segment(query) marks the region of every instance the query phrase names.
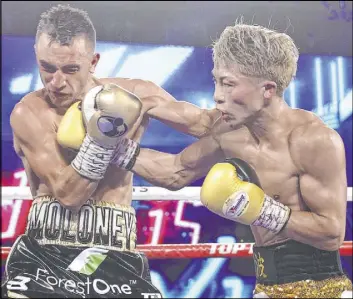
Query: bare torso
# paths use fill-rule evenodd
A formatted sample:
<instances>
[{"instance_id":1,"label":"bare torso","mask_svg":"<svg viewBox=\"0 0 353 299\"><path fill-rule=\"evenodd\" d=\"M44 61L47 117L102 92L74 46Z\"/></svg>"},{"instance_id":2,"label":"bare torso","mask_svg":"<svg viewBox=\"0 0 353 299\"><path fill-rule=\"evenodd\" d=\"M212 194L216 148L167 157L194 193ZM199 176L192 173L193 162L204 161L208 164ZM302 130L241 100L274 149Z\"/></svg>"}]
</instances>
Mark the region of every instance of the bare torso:
<instances>
[{"instance_id":1,"label":"bare torso","mask_svg":"<svg viewBox=\"0 0 353 299\"><path fill-rule=\"evenodd\" d=\"M98 201L102 201L125 205L131 205L132 195L133 173L119 169L116 165L112 165L107 169L105 177L100 182L91 199ZM56 135L59 124L65 112L62 112L57 109L52 107L46 99L44 90L40 90L31 94L23 99L26 103L36 114L41 123L46 129L46 133ZM20 148L15 144L16 151L22 159L28 178L33 198L45 195L52 195L49 188L37 177L28 164ZM139 119L134 126L128 133L126 137L139 142L147 126L149 118L143 110ZM97 84L114 83L132 92L133 86L133 81L128 79L109 79L96 80ZM73 160L76 154L74 151L60 147L58 143L62 155L68 164Z\"/></svg>"},{"instance_id":2,"label":"bare torso","mask_svg":"<svg viewBox=\"0 0 353 299\"><path fill-rule=\"evenodd\" d=\"M237 157L249 163L255 170L259 178L262 187L266 194L288 206L293 210L300 210L304 211L308 209L301 197L300 192L299 178L300 172L298 168L294 163L292 158L291 137L291 131L301 125L310 122L322 122L307 111L299 110L292 110L291 114L286 119L285 124L280 127L276 133L276 138L268 142L262 144L257 142L248 129L244 127L238 130L234 130L230 132L221 134L216 138L225 154L227 158ZM261 227L255 226L251 226L252 231L257 245L261 246L284 242L288 238L280 234L276 235L270 231Z\"/></svg>"}]
</instances>

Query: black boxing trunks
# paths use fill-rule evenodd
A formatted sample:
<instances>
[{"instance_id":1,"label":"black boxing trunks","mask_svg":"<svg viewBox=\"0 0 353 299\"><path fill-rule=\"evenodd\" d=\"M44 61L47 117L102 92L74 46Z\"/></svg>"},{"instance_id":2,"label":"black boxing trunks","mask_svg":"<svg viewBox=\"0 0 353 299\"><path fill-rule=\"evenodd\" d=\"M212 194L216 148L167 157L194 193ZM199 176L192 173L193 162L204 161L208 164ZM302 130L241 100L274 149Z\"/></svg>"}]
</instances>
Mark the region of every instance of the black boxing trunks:
<instances>
[{"instance_id":1,"label":"black boxing trunks","mask_svg":"<svg viewBox=\"0 0 353 299\"><path fill-rule=\"evenodd\" d=\"M151 281L149 266L146 256L136 251L136 223L135 210L129 206L123 206L110 203L88 201L77 213L69 211L61 206L59 202L51 197L46 196L34 200L29 215L25 234L19 237L13 246L6 262L4 280L2 284L2 296L10 298L162 298L161 294Z\"/></svg>"},{"instance_id":2,"label":"black boxing trunks","mask_svg":"<svg viewBox=\"0 0 353 299\"><path fill-rule=\"evenodd\" d=\"M352 292L352 283L344 273L342 269L339 251L327 251L318 249L306 244L291 240L283 243L270 246L262 247L254 246L253 256L255 265L256 275L256 283L252 298L351 298Z\"/></svg>"}]
</instances>

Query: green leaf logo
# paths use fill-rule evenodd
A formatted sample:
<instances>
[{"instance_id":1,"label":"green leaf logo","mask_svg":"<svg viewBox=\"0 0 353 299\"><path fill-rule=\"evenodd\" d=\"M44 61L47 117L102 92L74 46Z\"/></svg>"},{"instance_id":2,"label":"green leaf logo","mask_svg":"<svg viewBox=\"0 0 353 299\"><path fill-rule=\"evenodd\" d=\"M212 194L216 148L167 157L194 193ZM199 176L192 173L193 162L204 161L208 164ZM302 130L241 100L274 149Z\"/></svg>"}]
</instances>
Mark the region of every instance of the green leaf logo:
<instances>
[{"instance_id":1,"label":"green leaf logo","mask_svg":"<svg viewBox=\"0 0 353 299\"><path fill-rule=\"evenodd\" d=\"M88 248L80 253L72 262L68 267L67 270L69 270L83 274L88 276L93 274L104 260L107 256L107 254L108 250L106 250L98 248Z\"/></svg>"}]
</instances>

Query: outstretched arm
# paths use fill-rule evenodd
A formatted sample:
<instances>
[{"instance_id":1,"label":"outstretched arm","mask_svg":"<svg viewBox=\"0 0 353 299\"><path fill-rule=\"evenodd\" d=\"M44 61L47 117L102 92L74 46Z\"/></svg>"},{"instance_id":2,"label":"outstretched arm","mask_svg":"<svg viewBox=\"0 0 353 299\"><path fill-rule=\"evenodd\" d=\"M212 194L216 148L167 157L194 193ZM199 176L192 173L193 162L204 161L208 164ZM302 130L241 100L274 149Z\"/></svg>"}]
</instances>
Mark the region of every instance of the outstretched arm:
<instances>
[{"instance_id":1,"label":"outstretched arm","mask_svg":"<svg viewBox=\"0 0 353 299\"><path fill-rule=\"evenodd\" d=\"M288 223L283 232L289 238L326 250L337 250L343 241L345 232L347 196L347 186L346 173L345 152L343 143L338 133L328 128L315 125L311 125L307 127L300 129L293 133L291 149L293 159L301 170L300 181L300 191L302 198L310 211L293 211Z\"/></svg>"},{"instance_id":2,"label":"outstretched arm","mask_svg":"<svg viewBox=\"0 0 353 299\"><path fill-rule=\"evenodd\" d=\"M140 176L155 185L166 188L170 190L177 190L202 177L206 174L212 165L224 159L224 155L217 141L213 138L212 134L192 144L176 155L157 151L149 149L141 149L140 153L132 170L136 174Z\"/></svg>"},{"instance_id":3,"label":"outstretched arm","mask_svg":"<svg viewBox=\"0 0 353 299\"><path fill-rule=\"evenodd\" d=\"M149 81L137 80L134 88L134 92L142 101L148 115L153 118L157 119L171 127L181 132L200 138L209 134L212 128L220 116L220 112L215 109L204 109L185 101L178 101L164 89Z\"/></svg>"}]
</instances>

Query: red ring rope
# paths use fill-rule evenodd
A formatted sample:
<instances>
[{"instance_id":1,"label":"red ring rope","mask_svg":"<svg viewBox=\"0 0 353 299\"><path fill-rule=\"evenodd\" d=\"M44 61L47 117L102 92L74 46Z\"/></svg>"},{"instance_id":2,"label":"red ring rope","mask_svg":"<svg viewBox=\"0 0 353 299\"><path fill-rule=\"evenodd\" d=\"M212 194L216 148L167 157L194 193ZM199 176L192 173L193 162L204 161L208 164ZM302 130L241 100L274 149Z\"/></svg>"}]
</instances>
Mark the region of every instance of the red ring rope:
<instances>
[{"instance_id":1,"label":"red ring rope","mask_svg":"<svg viewBox=\"0 0 353 299\"><path fill-rule=\"evenodd\" d=\"M147 257L151 259L165 259L188 258L201 258L224 257L247 257L252 256L253 243L231 243L227 244L217 243L206 243L202 244L171 244L149 245L138 245L137 250L146 254ZM344 241L340 249L340 256L352 256L352 241ZM10 251L11 247L1 247L1 253L2 261L6 259Z\"/></svg>"}]
</instances>

